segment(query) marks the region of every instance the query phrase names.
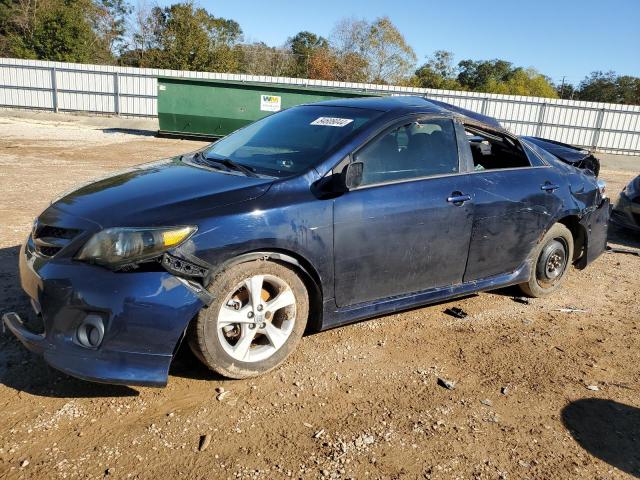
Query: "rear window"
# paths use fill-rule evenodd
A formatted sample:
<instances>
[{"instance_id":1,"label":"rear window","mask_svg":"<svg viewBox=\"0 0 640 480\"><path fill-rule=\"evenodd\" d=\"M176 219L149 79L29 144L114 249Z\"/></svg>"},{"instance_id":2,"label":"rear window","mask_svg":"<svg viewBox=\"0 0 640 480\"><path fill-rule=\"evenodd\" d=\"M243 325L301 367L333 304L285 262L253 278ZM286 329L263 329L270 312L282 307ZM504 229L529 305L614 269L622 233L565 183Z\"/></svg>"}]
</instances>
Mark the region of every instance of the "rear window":
<instances>
[{"instance_id":1,"label":"rear window","mask_svg":"<svg viewBox=\"0 0 640 480\"><path fill-rule=\"evenodd\" d=\"M283 111L260 120L222 139L203 152L206 157L217 158L226 158L250 168L259 173L278 176L286 176L304 171L315 164L346 140L350 136L384 112L349 107L300 106Z\"/></svg>"}]
</instances>

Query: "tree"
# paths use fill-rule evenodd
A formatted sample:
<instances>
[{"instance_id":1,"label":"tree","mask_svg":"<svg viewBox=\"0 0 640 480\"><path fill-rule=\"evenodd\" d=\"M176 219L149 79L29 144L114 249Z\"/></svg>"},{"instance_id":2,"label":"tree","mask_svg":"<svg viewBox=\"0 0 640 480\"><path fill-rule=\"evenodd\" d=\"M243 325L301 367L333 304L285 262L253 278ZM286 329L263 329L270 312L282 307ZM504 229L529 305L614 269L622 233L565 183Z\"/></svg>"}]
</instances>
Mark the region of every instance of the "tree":
<instances>
[{"instance_id":1,"label":"tree","mask_svg":"<svg viewBox=\"0 0 640 480\"><path fill-rule=\"evenodd\" d=\"M132 7L124 0L100 0L97 4L97 9L98 13L94 25L94 29L99 37L106 43L108 51L115 55L121 53L126 46L125 41L125 37L127 30L127 18L132 12Z\"/></svg>"},{"instance_id":2,"label":"tree","mask_svg":"<svg viewBox=\"0 0 640 480\"><path fill-rule=\"evenodd\" d=\"M513 73L514 69L512 63L507 61L497 59L491 60L476 61L467 59L458 63L459 73L457 79L462 86L473 91L486 91L487 86L490 82L499 83L507 81Z\"/></svg>"},{"instance_id":3,"label":"tree","mask_svg":"<svg viewBox=\"0 0 640 480\"><path fill-rule=\"evenodd\" d=\"M2 55L26 58L83 63L111 61L112 57L107 42L97 34L94 28L99 22L100 15L103 13L99 6L89 0L3 0L0 4L0 37L4 38L0 46Z\"/></svg>"},{"instance_id":4,"label":"tree","mask_svg":"<svg viewBox=\"0 0 640 480\"><path fill-rule=\"evenodd\" d=\"M236 21L216 17L210 14L203 8L195 7L192 2L174 4L164 8L157 7L151 8L150 18L144 22L152 27L150 43L154 47L147 51L145 64L151 67L187 70L211 70L229 72L237 71L240 67L238 52L234 47L241 39L242 31Z\"/></svg>"},{"instance_id":5,"label":"tree","mask_svg":"<svg viewBox=\"0 0 640 480\"><path fill-rule=\"evenodd\" d=\"M629 76L619 76L615 72L611 71L604 73L600 71L595 71L585 78L580 84L576 92L576 97L581 100L613 103L640 104L640 78Z\"/></svg>"},{"instance_id":6,"label":"tree","mask_svg":"<svg viewBox=\"0 0 640 480\"><path fill-rule=\"evenodd\" d=\"M415 64L416 60L416 56L413 50L407 43L403 36L396 28L388 17L382 17L373 22L369 30L368 40L370 43L371 52L369 56L371 73L370 77L373 81L385 83L391 83L398 82L409 75Z\"/></svg>"},{"instance_id":7,"label":"tree","mask_svg":"<svg viewBox=\"0 0 640 480\"><path fill-rule=\"evenodd\" d=\"M327 47L314 50L309 55L307 63L307 76L312 79L327 80L336 80L336 74L338 62L338 58L334 51Z\"/></svg>"},{"instance_id":8,"label":"tree","mask_svg":"<svg viewBox=\"0 0 640 480\"><path fill-rule=\"evenodd\" d=\"M366 58L356 53L347 53L337 57L334 73L334 78L336 81L349 82L357 82L362 83L370 81L369 64Z\"/></svg>"},{"instance_id":9,"label":"tree","mask_svg":"<svg viewBox=\"0 0 640 480\"><path fill-rule=\"evenodd\" d=\"M534 69L528 69L516 68L511 73L506 80L499 81L491 77L482 91L502 94L554 98L558 98L558 93L549 80Z\"/></svg>"},{"instance_id":10,"label":"tree","mask_svg":"<svg viewBox=\"0 0 640 480\"><path fill-rule=\"evenodd\" d=\"M621 104L629 104L640 105L640 78L631 76L625 76L627 75L617 77L618 98Z\"/></svg>"},{"instance_id":11,"label":"tree","mask_svg":"<svg viewBox=\"0 0 640 480\"><path fill-rule=\"evenodd\" d=\"M238 46L241 55L240 66L240 71L247 74L258 75L285 76L295 69L295 59L288 49L271 47L262 42Z\"/></svg>"},{"instance_id":12,"label":"tree","mask_svg":"<svg viewBox=\"0 0 640 480\"><path fill-rule=\"evenodd\" d=\"M160 49L158 42L159 37L156 33L161 28L157 24L158 17L154 15L152 9L145 0L140 0L133 11L128 27L128 31L127 48L120 53L118 61L123 65L138 67L145 67L149 66L147 59L147 52L153 49Z\"/></svg>"},{"instance_id":13,"label":"tree","mask_svg":"<svg viewBox=\"0 0 640 480\"><path fill-rule=\"evenodd\" d=\"M343 60L348 57L352 60L358 59L357 65L365 65L366 80L370 82L385 83L397 83L407 78L414 66L416 58L415 53L395 26L388 17L381 17L370 23L365 20L349 19L343 19L334 27L331 37L332 46Z\"/></svg>"},{"instance_id":14,"label":"tree","mask_svg":"<svg viewBox=\"0 0 640 480\"><path fill-rule=\"evenodd\" d=\"M150 53L148 59L152 67L183 70L204 70L208 67L210 59L208 26L209 20L209 14L202 8L195 9L193 4L174 4L166 8L154 7L151 13L156 29L154 33L154 41L159 47Z\"/></svg>"},{"instance_id":15,"label":"tree","mask_svg":"<svg viewBox=\"0 0 640 480\"><path fill-rule=\"evenodd\" d=\"M413 85L425 88L430 88L456 90L461 90L462 88L456 78L458 69L453 62L454 56L452 52L442 50L434 51L432 56L428 57L427 62L418 68L415 73L415 79Z\"/></svg>"},{"instance_id":16,"label":"tree","mask_svg":"<svg viewBox=\"0 0 640 480\"><path fill-rule=\"evenodd\" d=\"M369 28L369 24L365 19L348 18L344 18L336 23L330 35L330 43L331 47L338 54L355 53L364 57L368 48L366 44L367 38L367 32Z\"/></svg>"},{"instance_id":17,"label":"tree","mask_svg":"<svg viewBox=\"0 0 640 480\"><path fill-rule=\"evenodd\" d=\"M560 85L556 85L556 90L559 98L564 99L573 99L576 92L575 87L571 84L563 81Z\"/></svg>"},{"instance_id":18,"label":"tree","mask_svg":"<svg viewBox=\"0 0 640 480\"><path fill-rule=\"evenodd\" d=\"M478 61L470 60L463 60L458 65L459 72L457 78L462 88L473 91L504 94L558 98L558 93L548 78L531 68L514 67L512 63L504 60L495 59Z\"/></svg>"},{"instance_id":19,"label":"tree","mask_svg":"<svg viewBox=\"0 0 640 480\"><path fill-rule=\"evenodd\" d=\"M295 65L290 75L294 77L309 77L309 60L317 50L327 50L329 47L328 41L323 37L307 31L302 31L291 37L287 41L285 46L291 53L294 58Z\"/></svg>"}]
</instances>

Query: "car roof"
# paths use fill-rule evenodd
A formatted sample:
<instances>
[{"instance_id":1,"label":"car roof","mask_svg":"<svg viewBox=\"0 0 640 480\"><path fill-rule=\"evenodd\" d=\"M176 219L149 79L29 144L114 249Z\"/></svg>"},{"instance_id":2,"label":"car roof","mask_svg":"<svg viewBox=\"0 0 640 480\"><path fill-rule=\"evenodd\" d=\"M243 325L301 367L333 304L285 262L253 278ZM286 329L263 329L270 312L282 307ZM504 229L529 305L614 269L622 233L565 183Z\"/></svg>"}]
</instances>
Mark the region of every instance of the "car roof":
<instances>
[{"instance_id":1,"label":"car roof","mask_svg":"<svg viewBox=\"0 0 640 480\"><path fill-rule=\"evenodd\" d=\"M414 113L424 113L443 114L452 116L465 117L477 123L483 124L494 129L504 130L502 126L496 119L459 107L443 102L425 97L415 96L398 96L368 97L337 99L319 102L313 105L355 108L359 108L384 112L394 112L399 114Z\"/></svg>"}]
</instances>

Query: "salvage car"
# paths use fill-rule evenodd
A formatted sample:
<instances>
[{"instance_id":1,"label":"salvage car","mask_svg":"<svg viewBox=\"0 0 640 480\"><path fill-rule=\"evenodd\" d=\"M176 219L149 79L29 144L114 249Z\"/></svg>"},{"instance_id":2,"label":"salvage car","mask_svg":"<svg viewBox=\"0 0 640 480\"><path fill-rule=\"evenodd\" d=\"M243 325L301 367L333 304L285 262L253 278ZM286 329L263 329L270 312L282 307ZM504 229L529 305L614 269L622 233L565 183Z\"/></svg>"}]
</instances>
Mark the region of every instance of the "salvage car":
<instances>
[{"instance_id":1,"label":"salvage car","mask_svg":"<svg viewBox=\"0 0 640 480\"><path fill-rule=\"evenodd\" d=\"M626 186L621 193L613 209L611 219L612 223L624 228L638 232L640 232L640 174Z\"/></svg>"},{"instance_id":2,"label":"salvage car","mask_svg":"<svg viewBox=\"0 0 640 480\"><path fill-rule=\"evenodd\" d=\"M610 204L594 171L548 152L536 140L513 136L493 119L440 102L410 96L337 100L293 107L255 122L197 152L141 166L82 187L56 200L37 219L19 255L20 281L34 308L28 321L25 312L5 314L4 322L26 347L43 355L48 364L75 377L100 382L165 386L171 361L183 338L207 367L231 379L260 375L280 365L298 345L305 330L323 330L379 315L515 284L534 298L552 293L562 284L571 265L583 269L605 250Z\"/></svg>"}]
</instances>

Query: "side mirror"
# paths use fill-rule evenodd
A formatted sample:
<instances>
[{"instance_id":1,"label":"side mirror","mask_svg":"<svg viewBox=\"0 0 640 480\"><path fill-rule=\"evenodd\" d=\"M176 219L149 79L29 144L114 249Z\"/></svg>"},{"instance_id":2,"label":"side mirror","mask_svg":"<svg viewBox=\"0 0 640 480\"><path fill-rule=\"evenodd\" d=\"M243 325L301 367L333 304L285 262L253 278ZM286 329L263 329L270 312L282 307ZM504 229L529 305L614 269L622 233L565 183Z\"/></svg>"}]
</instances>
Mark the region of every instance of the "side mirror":
<instances>
[{"instance_id":1,"label":"side mirror","mask_svg":"<svg viewBox=\"0 0 640 480\"><path fill-rule=\"evenodd\" d=\"M347 164L342 173L345 187L348 189L356 188L360 186L362 182L363 178L363 162L355 161Z\"/></svg>"},{"instance_id":2,"label":"side mirror","mask_svg":"<svg viewBox=\"0 0 640 480\"><path fill-rule=\"evenodd\" d=\"M340 165L311 186L312 193L318 197L323 199L332 198L343 194L351 189L356 188L361 185L363 178L363 162L349 162L347 157L340 171Z\"/></svg>"}]
</instances>

